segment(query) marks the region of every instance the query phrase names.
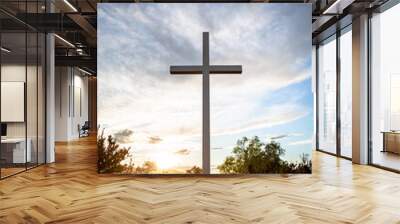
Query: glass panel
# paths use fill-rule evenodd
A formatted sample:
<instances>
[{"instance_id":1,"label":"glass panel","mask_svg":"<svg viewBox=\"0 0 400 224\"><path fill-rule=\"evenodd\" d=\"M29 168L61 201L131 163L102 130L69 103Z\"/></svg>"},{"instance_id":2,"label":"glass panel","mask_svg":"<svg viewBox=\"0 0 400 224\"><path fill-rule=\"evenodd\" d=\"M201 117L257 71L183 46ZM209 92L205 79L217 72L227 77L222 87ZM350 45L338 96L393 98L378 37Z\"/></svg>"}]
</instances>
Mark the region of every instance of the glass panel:
<instances>
[{"instance_id":1,"label":"glass panel","mask_svg":"<svg viewBox=\"0 0 400 224\"><path fill-rule=\"evenodd\" d=\"M400 114L399 108L400 86L400 66L398 54L400 51L400 34L395 27L398 27L398 21L400 21L400 5L397 5L392 8L380 14L375 15L372 19L372 81L371 80L372 88L372 140L373 144L372 149L372 163L393 169L400 170Z\"/></svg>"},{"instance_id":2,"label":"glass panel","mask_svg":"<svg viewBox=\"0 0 400 224\"><path fill-rule=\"evenodd\" d=\"M2 50L1 65L1 114L2 134L1 145L2 177L8 176L24 170L26 165L26 161L30 161L31 157L31 151L26 151L26 137L25 108L26 74L26 34L21 32L22 33L2 33L1 38Z\"/></svg>"},{"instance_id":3,"label":"glass panel","mask_svg":"<svg viewBox=\"0 0 400 224\"><path fill-rule=\"evenodd\" d=\"M39 41L37 32L35 30L27 29L27 77L26 84L27 88L26 99L27 137L27 150L31 150L30 156L30 160L27 164L28 169L37 165L38 155L38 143L37 138L38 126L37 122L38 112L37 102L38 95L38 91L37 87L38 83L38 42ZM39 10L37 1L32 2L27 2L26 13L37 13ZM30 18L31 21L35 23L34 18Z\"/></svg>"},{"instance_id":4,"label":"glass panel","mask_svg":"<svg viewBox=\"0 0 400 224\"><path fill-rule=\"evenodd\" d=\"M2 34L1 39L2 45L1 56L1 79L2 95L1 99L2 125L2 142L0 149L0 157L1 177L25 170L26 167L32 167L36 166L38 162L44 163L44 137L45 115L44 111L45 87L44 83L45 45L45 35L32 30L23 23L11 18L4 14L0 13L0 19L7 19L7 23L1 23L1 29ZM44 12L44 8L45 0L39 1L1 1L0 6L4 9L15 14ZM33 24L32 18L28 18ZM41 134L40 138L37 133ZM41 148L38 154L39 147Z\"/></svg>"},{"instance_id":5,"label":"glass panel","mask_svg":"<svg viewBox=\"0 0 400 224\"><path fill-rule=\"evenodd\" d=\"M352 34L351 30L346 30L347 32L341 35L340 40L340 98L340 109L341 131L341 155L347 157L352 158Z\"/></svg>"},{"instance_id":6,"label":"glass panel","mask_svg":"<svg viewBox=\"0 0 400 224\"><path fill-rule=\"evenodd\" d=\"M38 158L37 149L37 133L38 129L37 122L37 97L37 93L38 66L37 68L38 59L37 54L38 36L36 32L28 32L27 35L28 40L27 63L27 83L26 81L27 89L26 100L27 108L26 106L27 114L27 149L31 151L30 155L30 159L27 165L28 168L33 167L37 165L37 156Z\"/></svg>"},{"instance_id":7,"label":"glass panel","mask_svg":"<svg viewBox=\"0 0 400 224\"><path fill-rule=\"evenodd\" d=\"M319 46L318 51L318 61L319 65L318 70L318 86L319 90L318 94L319 128L319 149L332 153L336 153L336 38L334 35L331 39Z\"/></svg>"}]
</instances>

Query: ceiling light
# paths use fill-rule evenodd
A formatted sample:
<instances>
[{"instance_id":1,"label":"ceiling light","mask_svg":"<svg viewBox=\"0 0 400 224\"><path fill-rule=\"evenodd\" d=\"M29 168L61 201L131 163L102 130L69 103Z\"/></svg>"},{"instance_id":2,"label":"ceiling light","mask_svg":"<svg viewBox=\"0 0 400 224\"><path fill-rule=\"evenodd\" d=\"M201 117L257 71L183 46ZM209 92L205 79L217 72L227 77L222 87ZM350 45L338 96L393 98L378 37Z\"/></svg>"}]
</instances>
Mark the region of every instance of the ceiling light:
<instances>
[{"instance_id":1,"label":"ceiling light","mask_svg":"<svg viewBox=\"0 0 400 224\"><path fill-rule=\"evenodd\" d=\"M1 51L3 51L7 53L10 53L12 51L4 47L1 47Z\"/></svg>"},{"instance_id":2,"label":"ceiling light","mask_svg":"<svg viewBox=\"0 0 400 224\"><path fill-rule=\"evenodd\" d=\"M56 34L54 34L55 36L56 37L68 45L73 48L75 48L75 45L65 39L60 36Z\"/></svg>"},{"instance_id":3,"label":"ceiling light","mask_svg":"<svg viewBox=\"0 0 400 224\"><path fill-rule=\"evenodd\" d=\"M89 72L85 70L78 67L78 70L90 76L91 76L93 75Z\"/></svg>"},{"instance_id":4,"label":"ceiling light","mask_svg":"<svg viewBox=\"0 0 400 224\"><path fill-rule=\"evenodd\" d=\"M77 48L76 51L78 55L83 55L84 53L83 49L79 48Z\"/></svg>"},{"instance_id":5,"label":"ceiling light","mask_svg":"<svg viewBox=\"0 0 400 224\"><path fill-rule=\"evenodd\" d=\"M78 12L78 11L68 0L64 0L64 3L68 5L74 12Z\"/></svg>"},{"instance_id":6,"label":"ceiling light","mask_svg":"<svg viewBox=\"0 0 400 224\"><path fill-rule=\"evenodd\" d=\"M344 9L353 3L356 0L337 0L327 8L322 14L326 15L327 14L342 14Z\"/></svg>"}]
</instances>

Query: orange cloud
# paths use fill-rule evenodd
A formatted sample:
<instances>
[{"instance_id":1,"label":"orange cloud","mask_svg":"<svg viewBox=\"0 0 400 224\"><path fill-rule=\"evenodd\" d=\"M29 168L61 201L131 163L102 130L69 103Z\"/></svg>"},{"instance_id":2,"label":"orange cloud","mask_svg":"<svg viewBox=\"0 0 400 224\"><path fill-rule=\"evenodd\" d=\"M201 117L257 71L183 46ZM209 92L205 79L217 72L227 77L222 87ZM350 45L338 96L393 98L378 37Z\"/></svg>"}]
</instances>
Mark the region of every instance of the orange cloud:
<instances>
[{"instance_id":1,"label":"orange cloud","mask_svg":"<svg viewBox=\"0 0 400 224\"><path fill-rule=\"evenodd\" d=\"M185 156L190 154L190 150L188 149L181 149L175 152L175 153L179 155Z\"/></svg>"},{"instance_id":2,"label":"orange cloud","mask_svg":"<svg viewBox=\"0 0 400 224\"><path fill-rule=\"evenodd\" d=\"M149 139L148 143L151 144L157 144L161 142L163 140L158 136L151 136L150 138L149 136Z\"/></svg>"}]
</instances>

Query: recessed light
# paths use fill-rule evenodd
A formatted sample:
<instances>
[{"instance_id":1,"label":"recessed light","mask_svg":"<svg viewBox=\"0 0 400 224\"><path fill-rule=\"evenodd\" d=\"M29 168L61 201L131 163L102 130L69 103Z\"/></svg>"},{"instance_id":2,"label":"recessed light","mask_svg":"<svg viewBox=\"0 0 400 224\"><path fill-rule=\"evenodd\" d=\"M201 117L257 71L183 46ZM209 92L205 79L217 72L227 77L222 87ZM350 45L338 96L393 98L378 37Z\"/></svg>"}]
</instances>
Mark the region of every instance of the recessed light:
<instances>
[{"instance_id":1,"label":"recessed light","mask_svg":"<svg viewBox=\"0 0 400 224\"><path fill-rule=\"evenodd\" d=\"M64 4L65 2L74 12L78 12L78 11L68 0L64 0Z\"/></svg>"},{"instance_id":2,"label":"recessed light","mask_svg":"<svg viewBox=\"0 0 400 224\"><path fill-rule=\"evenodd\" d=\"M12 51L4 47L1 47L1 51L8 53L9 53L11 52Z\"/></svg>"},{"instance_id":3,"label":"recessed light","mask_svg":"<svg viewBox=\"0 0 400 224\"><path fill-rule=\"evenodd\" d=\"M56 34L53 35L65 43L73 48L75 48L75 45L74 45L70 42L60 36Z\"/></svg>"},{"instance_id":4,"label":"recessed light","mask_svg":"<svg viewBox=\"0 0 400 224\"><path fill-rule=\"evenodd\" d=\"M78 67L78 71L79 70L84 73L90 76L91 76L93 75L89 72L85 70Z\"/></svg>"}]
</instances>

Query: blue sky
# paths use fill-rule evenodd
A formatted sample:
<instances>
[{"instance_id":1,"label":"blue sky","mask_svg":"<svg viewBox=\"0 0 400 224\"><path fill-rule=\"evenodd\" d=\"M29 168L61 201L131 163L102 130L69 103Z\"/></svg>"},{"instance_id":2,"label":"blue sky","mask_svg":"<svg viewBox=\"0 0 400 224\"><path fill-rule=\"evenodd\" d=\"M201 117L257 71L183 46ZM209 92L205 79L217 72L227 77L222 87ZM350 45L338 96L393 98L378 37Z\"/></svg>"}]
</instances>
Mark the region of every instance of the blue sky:
<instances>
[{"instance_id":1,"label":"blue sky","mask_svg":"<svg viewBox=\"0 0 400 224\"><path fill-rule=\"evenodd\" d=\"M99 124L106 128L107 133L114 134L123 145L131 146L134 160L138 166L145 160L153 160L160 164L161 168L186 167L201 164L201 90L201 76L170 76L169 65L201 64L202 50L202 32L210 32L210 64L243 64L243 75L215 75L211 77L211 151L212 167L220 164L230 153L237 140L244 136L250 137L257 135L264 141L278 140L287 151L285 158L289 160L295 160L303 153L311 154L311 141L313 130L313 101L311 89L311 9L309 4L118 4L107 3L99 5L98 20L98 72Z\"/></svg>"}]
</instances>

